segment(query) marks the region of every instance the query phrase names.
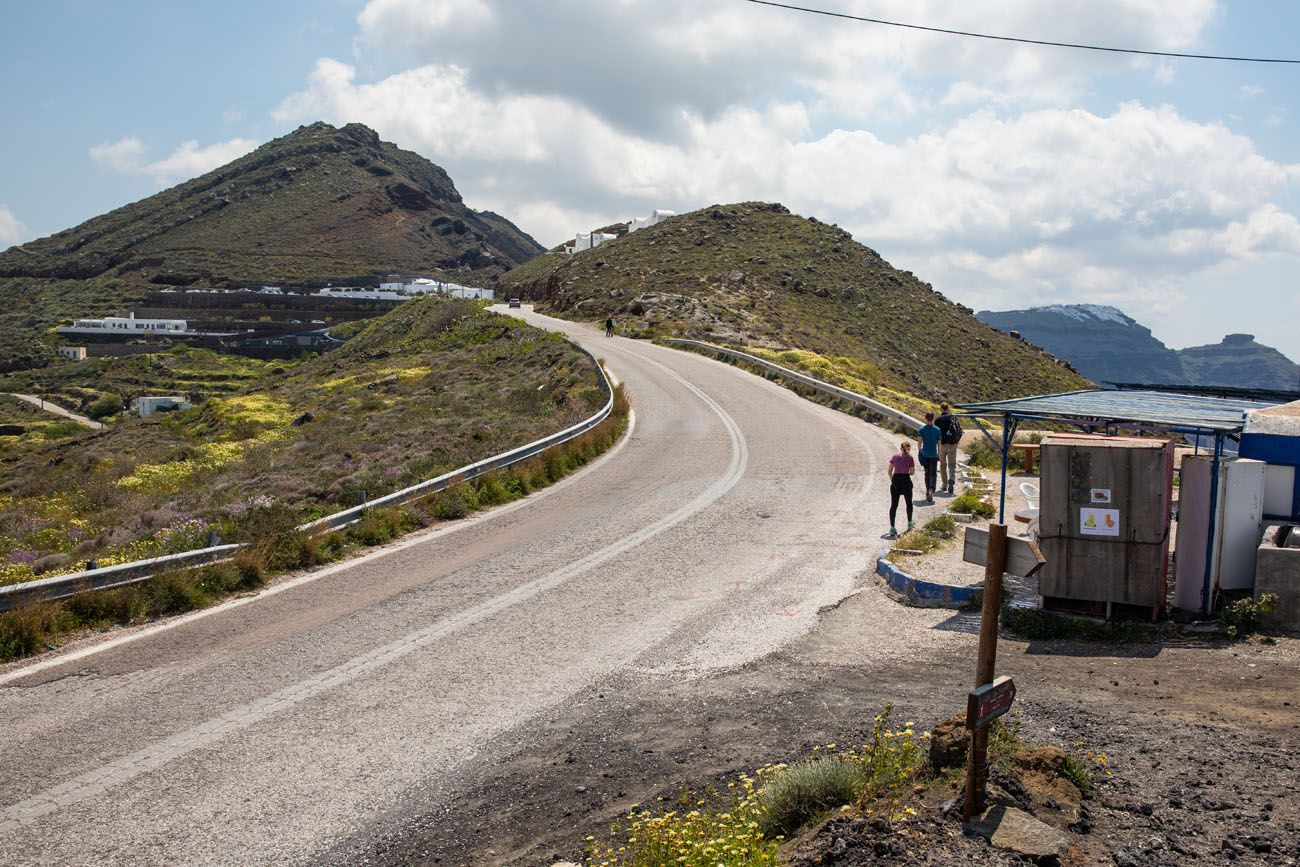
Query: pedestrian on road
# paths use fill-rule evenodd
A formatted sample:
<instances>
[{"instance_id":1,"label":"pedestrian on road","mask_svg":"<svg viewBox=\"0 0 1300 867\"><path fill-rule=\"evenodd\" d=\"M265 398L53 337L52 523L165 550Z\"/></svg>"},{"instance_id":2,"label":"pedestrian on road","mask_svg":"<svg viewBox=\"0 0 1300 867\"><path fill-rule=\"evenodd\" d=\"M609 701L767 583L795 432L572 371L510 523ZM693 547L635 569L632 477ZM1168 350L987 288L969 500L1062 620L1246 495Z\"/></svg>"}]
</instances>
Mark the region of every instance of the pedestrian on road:
<instances>
[{"instance_id":1,"label":"pedestrian on road","mask_svg":"<svg viewBox=\"0 0 1300 867\"><path fill-rule=\"evenodd\" d=\"M940 414L934 421L940 432L939 458L942 486L946 493L953 494L956 480L956 463L958 446L961 440L963 432L959 421L951 414L947 403L940 403Z\"/></svg>"},{"instance_id":2,"label":"pedestrian on road","mask_svg":"<svg viewBox=\"0 0 1300 867\"><path fill-rule=\"evenodd\" d=\"M606 328L606 336L610 337L614 336L615 330L615 319L611 317L606 320L605 326Z\"/></svg>"},{"instance_id":3,"label":"pedestrian on road","mask_svg":"<svg viewBox=\"0 0 1300 867\"><path fill-rule=\"evenodd\" d=\"M889 469L891 481L890 491L891 501L889 516L890 526L888 538L897 538L896 517L898 504L900 497L905 500L909 531L913 529L913 488L912 477L915 471L915 464L911 454L911 441L902 441L900 445L900 452L892 456L889 461Z\"/></svg>"},{"instance_id":4,"label":"pedestrian on road","mask_svg":"<svg viewBox=\"0 0 1300 867\"><path fill-rule=\"evenodd\" d=\"M941 432L935 424L935 414L928 411L925 415L925 424L918 431L918 439L919 443L918 456L924 470L925 498L926 502L933 502L934 493L936 489L936 475L940 452L939 447L941 436Z\"/></svg>"}]
</instances>

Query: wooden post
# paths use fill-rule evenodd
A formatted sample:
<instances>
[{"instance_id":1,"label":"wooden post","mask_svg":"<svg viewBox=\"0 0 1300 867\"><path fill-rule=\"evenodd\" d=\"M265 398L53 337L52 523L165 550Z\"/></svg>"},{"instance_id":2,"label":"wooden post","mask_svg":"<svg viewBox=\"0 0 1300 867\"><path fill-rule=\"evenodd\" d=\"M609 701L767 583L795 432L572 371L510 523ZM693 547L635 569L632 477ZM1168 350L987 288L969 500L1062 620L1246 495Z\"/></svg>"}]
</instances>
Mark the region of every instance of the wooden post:
<instances>
[{"instance_id":1,"label":"wooden post","mask_svg":"<svg viewBox=\"0 0 1300 867\"><path fill-rule=\"evenodd\" d=\"M988 541L985 564L985 575L979 645L977 661L975 687L980 687L993 682L996 658L999 614L1003 595L1003 577L1007 556L1007 525L993 522L988 529ZM969 821L978 810L982 809L987 775L987 758L988 726L971 731L971 745L962 818Z\"/></svg>"}]
</instances>

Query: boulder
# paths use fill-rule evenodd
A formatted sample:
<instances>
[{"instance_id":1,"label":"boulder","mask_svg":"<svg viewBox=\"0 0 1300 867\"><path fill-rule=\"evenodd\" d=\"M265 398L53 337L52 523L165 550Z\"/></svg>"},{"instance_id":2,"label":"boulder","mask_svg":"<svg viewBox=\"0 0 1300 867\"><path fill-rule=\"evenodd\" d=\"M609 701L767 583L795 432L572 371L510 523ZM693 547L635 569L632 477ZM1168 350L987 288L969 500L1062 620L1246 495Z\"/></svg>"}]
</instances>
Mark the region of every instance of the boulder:
<instances>
[{"instance_id":1,"label":"boulder","mask_svg":"<svg viewBox=\"0 0 1300 867\"><path fill-rule=\"evenodd\" d=\"M937 770L949 767L958 767L966 764L969 752L970 734L966 727L964 713L950 718L934 726L930 734L929 759L932 767Z\"/></svg>"},{"instance_id":2,"label":"boulder","mask_svg":"<svg viewBox=\"0 0 1300 867\"><path fill-rule=\"evenodd\" d=\"M1016 808L999 805L993 807L968 824L969 830L988 839L992 845L1036 859L1059 858L1071 847L1073 841L1069 835L1042 822L1025 812Z\"/></svg>"}]
</instances>

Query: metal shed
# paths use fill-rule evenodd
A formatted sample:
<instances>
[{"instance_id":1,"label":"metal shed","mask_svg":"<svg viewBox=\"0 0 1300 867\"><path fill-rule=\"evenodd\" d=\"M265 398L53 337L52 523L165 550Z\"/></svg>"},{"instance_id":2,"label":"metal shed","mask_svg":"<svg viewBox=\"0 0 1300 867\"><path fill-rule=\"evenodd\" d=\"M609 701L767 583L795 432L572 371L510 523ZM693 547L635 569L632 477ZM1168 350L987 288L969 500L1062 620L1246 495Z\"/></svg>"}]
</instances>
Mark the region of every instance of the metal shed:
<instances>
[{"instance_id":1,"label":"metal shed","mask_svg":"<svg viewBox=\"0 0 1300 867\"><path fill-rule=\"evenodd\" d=\"M1008 454L1014 436L1021 422L1031 420L1068 424L1090 433L1116 434L1120 431L1151 431L1189 435L1197 445L1203 440L1213 444L1213 471L1210 495L1210 511L1213 516L1218 496L1218 471L1227 440L1239 441L1248 412L1275 406L1278 402L1145 390L1102 390L1096 389L1026 397L994 402L964 404L957 407L965 416L1002 419L1001 454L1001 474L1002 488L999 506L999 521L1005 521L1005 509ZM1206 582L1202 595L1202 614L1208 614L1210 609L1210 562L1213 558L1214 532L1209 532L1207 544ZM993 438L981 424L980 429Z\"/></svg>"}]
</instances>

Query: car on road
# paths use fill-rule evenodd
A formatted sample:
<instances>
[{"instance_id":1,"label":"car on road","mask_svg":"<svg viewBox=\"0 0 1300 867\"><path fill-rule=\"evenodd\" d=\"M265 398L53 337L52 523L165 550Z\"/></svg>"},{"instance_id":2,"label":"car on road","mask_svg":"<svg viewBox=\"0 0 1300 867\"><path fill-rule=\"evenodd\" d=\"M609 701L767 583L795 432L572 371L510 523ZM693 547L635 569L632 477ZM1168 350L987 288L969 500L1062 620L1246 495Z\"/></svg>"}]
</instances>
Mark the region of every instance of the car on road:
<instances>
[{"instance_id":1,"label":"car on road","mask_svg":"<svg viewBox=\"0 0 1300 867\"><path fill-rule=\"evenodd\" d=\"M521 308L521 302L519 298L510 298L508 302L508 308Z\"/></svg>"}]
</instances>

